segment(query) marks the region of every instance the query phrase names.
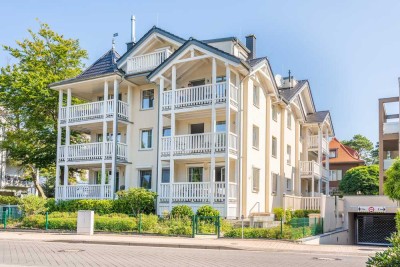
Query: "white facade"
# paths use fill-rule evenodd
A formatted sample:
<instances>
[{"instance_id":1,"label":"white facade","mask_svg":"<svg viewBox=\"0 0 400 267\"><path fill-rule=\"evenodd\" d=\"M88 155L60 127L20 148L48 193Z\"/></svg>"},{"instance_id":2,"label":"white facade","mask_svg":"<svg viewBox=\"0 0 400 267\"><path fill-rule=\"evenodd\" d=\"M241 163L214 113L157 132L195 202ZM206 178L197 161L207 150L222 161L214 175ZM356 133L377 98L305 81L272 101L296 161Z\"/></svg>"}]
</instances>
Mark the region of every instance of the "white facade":
<instances>
[{"instance_id":1,"label":"white facade","mask_svg":"<svg viewBox=\"0 0 400 267\"><path fill-rule=\"evenodd\" d=\"M247 48L235 39L227 38L202 42L192 39L186 40L154 27L120 58L112 49L80 76L74 79L53 84L52 88L60 92L60 100L56 195L56 199L97 198L113 198L116 191L131 187L145 187L158 193L157 212L161 214L176 205L188 204L195 209L208 203L219 210L224 217L235 218L257 212L271 212L273 208L283 206L283 194L313 197L328 191L329 163L323 164L323 157L329 152L327 146L333 130L329 112L316 112L308 82L291 80L277 83L266 58L249 59L251 47ZM68 185L68 172L69 168L88 169L90 178L87 185ZM93 76L87 76L91 71L107 61L109 55L116 70ZM75 131L87 133L87 142L77 144L72 136ZM85 104L73 105L73 97L85 100Z\"/></svg>"}]
</instances>

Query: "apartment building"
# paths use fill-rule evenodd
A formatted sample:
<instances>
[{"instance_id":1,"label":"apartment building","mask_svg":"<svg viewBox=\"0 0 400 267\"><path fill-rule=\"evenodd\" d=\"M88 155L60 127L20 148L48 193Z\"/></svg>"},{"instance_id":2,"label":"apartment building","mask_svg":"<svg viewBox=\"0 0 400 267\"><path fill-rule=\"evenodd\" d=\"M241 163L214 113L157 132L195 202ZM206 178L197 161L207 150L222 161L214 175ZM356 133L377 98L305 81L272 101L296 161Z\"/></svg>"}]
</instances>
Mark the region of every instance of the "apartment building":
<instances>
[{"instance_id":1,"label":"apartment building","mask_svg":"<svg viewBox=\"0 0 400 267\"><path fill-rule=\"evenodd\" d=\"M343 177L349 169L359 166L365 165L365 161L361 159L359 153L350 147L343 144L335 137L330 140L329 146L329 158L330 164L329 162L330 172L330 179L329 183L330 191L333 194L339 191L339 184Z\"/></svg>"},{"instance_id":2,"label":"apartment building","mask_svg":"<svg viewBox=\"0 0 400 267\"><path fill-rule=\"evenodd\" d=\"M127 45L127 51L121 56L112 48L77 77L52 84L50 88L59 91L59 125L57 162L56 199L94 198L98 199L113 198L116 191L133 187L142 187L158 192L157 212L161 214L176 205L187 204L195 210L202 205L209 204L219 210L224 217L235 218L257 212L271 212L273 207L282 206L283 194L316 197L329 191L329 160L322 161L329 154L328 141L334 133L329 111L317 111L312 96L309 82L288 77L274 76L267 57L256 57L256 38L253 34L246 37L246 45L234 37L206 40L184 39L157 27L153 27L137 41L133 19L132 39ZM88 185L68 185L68 172L70 168L87 170L89 174ZM73 143L73 132L85 133L88 140L84 143ZM74 103L75 99L82 100L83 104Z\"/></svg>"},{"instance_id":3,"label":"apartment building","mask_svg":"<svg viewBox=\"0 0 400 267\"><path fill-rule=\"evenodd\" d=\"M399 139L399 97L397 96L395 97L383 98L379 99L379 194L383 196L383 185L385 177L385 171L391 166L393 162L399 155L399 150L400 146Z\"/></svg>"}]
</instances>

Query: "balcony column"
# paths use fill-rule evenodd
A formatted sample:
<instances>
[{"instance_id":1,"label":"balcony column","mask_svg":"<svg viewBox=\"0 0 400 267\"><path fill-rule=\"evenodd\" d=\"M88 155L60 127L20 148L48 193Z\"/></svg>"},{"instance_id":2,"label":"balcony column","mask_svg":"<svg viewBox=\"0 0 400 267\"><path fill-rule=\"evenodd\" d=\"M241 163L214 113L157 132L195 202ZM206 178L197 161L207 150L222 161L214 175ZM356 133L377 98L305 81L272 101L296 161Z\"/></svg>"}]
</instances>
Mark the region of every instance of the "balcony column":
<instances>
[{"instance_id":1,"label":"balcony column","mask_svg":"<svg viewBox=\"0 0 400 267\"><path fill-rule=\"evenodd\" d=\"M130 153L130 150L132 146L133 126L132 122L133 120L132 116L133 112L133 105L132 101L133 93L133 88L129 84L128 89L127 95L128 113L128 120L129 122L127 126L126 140L127 148L127 161L129 162L133 162L132 153ZM130 187L131 183L132 169L131 165L126 165L125 170L125 189L127 189Z\"/></svg>"},{"instance_id":2,"label":"balcony column","mask_svg":"<svg viewBox=\"0 0 400 267\"><path fill-rule=\"evenodd\" d=\"M210 194L209 198L210 204L214 204L214 193L215 171L215 155L216 133L216 111L215 107L216 101L216 60L213 56L212 61L212 105L211 114L212 112L211 121L211 157L210 178Z\"/></svg>"},{"instance_id":3,"label":"balcony column","mask_svg":"<svg viewBox=\"0 0 400 267\"><path fill-rule=\"evenodd\" d=\"M61 112L63 105L63 90L60 90L59 93L58 114L57 133L57 147L56 166L56 171L55 188L56 188L55 192L55 196L56 200L60 197L58 194L59 193L60 177L60 166L59 161L60 163L60 157L61 149L60 149L62 137L62 129L60 125Z\"/></svg>"},{"instance_id":4,"label":"balcony column","mask_svg":"<svg viewBox=\"0 0 400 267\"><path fill-rule=\"evenodd\" d=\"M169 196L169 209L171 212L172 208L172 183L175 179L174 174L174 160L175 144L174 139L175 141L175 110L174 112L175 107L175 103L176 83L176 66L174 65L172 66L171 81L171 133L171 143L170 147L171 151L170 158L170 167Z\"/></svg>"},{"instance_id":5,"label":"balcony column","mask_svg":"<svg viewBox=\"0 0 400 267\"><path fill-rule=\"evenodd\" d=\"M322 147L323 131L323 127L324 126L320 125L318 131L318 162L320 170L320 175L318 185L318 193L321 193L321 185L323 173L323 152Z\"/></svg>"},{"instance_id":6,"label":"balcony column","mask_svg":"<svg viewBox=\"0 0 400 267\"><path fill-rule=\"evenodd\" d=\"M326 127L325 132L325 139L327 144L325 160L325 167L327 171L328 177L327 176L326 191L326 195L329 195L329 187L330 179L329 162L329 136L328 127Z\"/></svg>"},{"instance_id":7,"label":"balcony column","mask_svg":"<svg viewBox=\"0 0 400 267\"><path fill-rule=\"evenodd\" d=\"M67 163L69 155L68 154L70 143L70 129L69 122L70 114L70 110L72 98L71 88L67 88L67 97L66 118L66 129L65 148L65 152L64 154L66 159L65 160L64 174L63 193L63 198L66 199L66 194L67 192L66 187L68 184L69 167L68 167Z\"/></svg>"},{"instance_id":8,"label":"balcony column","mask_svg":"<svg viewBox=\"0 0 400 267\"><path fill-rule=\"evenodd\" d=\"M300 180L299 175L299 163L301 159L300 158L299 152L300 130L300 121L296 119L295 120L295 126L294 124L295 130L295 171L294 182L293 186L294 186L293 190L295 195L299 195L300 194L299 187Z\"/></svg>"},{"instance_id":9,"label":"balcony column","mask_svg":"<svg viewBox=\"0 0 400 267\"><path fill-rule=\"evenodd\" d=\"M106 120L108 108L107 106L108 98L108 81L104 81L104 87L103 108L103 119L102 148L102 159L101 180L101 198L103 199L105 195L105 191L106 169L105 159L107 142L107 122Z\"/></svg>"},{"instance_id":10,"label":"balcony column","mask_svg":"<svg viewBox=\"0 0 400 267\"><path fill-rule=\"evenodd\" d=\"M163 127L163 116L161 112L162 101L164 86L164 79L165 78L161 77L159 83L159 90L158 105L159 109L158 116L158 157L157 167L157 192L164 192L161 190L162 176L162 167L161 155L162 149ZM159 215L163 215L160 212L159 205L160 201L160 197L159 193L157 199L157 211ZM166 197L163 194L162 197ZM168 191L171 193L171 190ZM171 181L171 176L170 179Z\"/></svg>"},{"instance_id":11,"label":"balcony column","mask_svg":"<svg viewBox=\"0 0 400 267\"><path fill-rule=\"evenodd\" d=\"M113 199L114 197L115 185L117 169L117 154L118 132L118 116L117 118L118 110L118 103L119 87L119 83L117 79L114 79L114 87L113 108L113 130L112 151L112 172L111 179L109 179L111 190L111 195Z\"/></svg>"},{"instance_id":12,"label":"balcony column","mask_svg":"<svg viewBox=\"0 0 400 267\"><path fill-rule=\"evenodd\" d=\"M229 144L230 122L230 77L231 71L228 63L225 64L226 68L226 131L225 144L226 148L225 153L225 216L228 217L228 202L227 193L229 189L230 168L229 155Z\"/></svg>"}]
</instances>

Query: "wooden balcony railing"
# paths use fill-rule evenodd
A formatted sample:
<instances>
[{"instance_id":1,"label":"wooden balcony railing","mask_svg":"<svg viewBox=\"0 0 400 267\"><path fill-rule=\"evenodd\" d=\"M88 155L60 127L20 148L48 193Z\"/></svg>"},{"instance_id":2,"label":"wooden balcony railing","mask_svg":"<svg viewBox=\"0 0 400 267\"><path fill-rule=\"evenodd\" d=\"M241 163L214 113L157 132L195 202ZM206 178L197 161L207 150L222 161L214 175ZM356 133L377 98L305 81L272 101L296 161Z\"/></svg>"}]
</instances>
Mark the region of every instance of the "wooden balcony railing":
<instances>
[{"instance_id":1,"label":"wooden balcony railing","mask_svg":"<svg viewBox=\"0 0 400 267\"><path fill-rule=\"evenodd\" d=\"M130 74L143 72L150 71L156 68L157 67L166 59L172 54L170 50L166 49L165 50L157 51L155 52L129 58L127 61L127 73Z\"/></svg>"},{"instance_id":2,"label":"wooden balcony railing","mask_svg":"<svg viewBox=\"0 0 400 267\"><path fill-rule=\"evenodd\" d=\"M112 199L113 195L111 191L111 185L107 184L108 185L95 185L90 184L86 185L72 185L60 186L56 187L56 198L61 200L80 199ZM103 186L104 193L103 196L101 194ZM65 196L64 193L64 188L65 190Z\"/></svg>"},{"instance_id":3,"label":"wooden balcony railing","mask_svg":"<svg viewBox=\"0 0 400 267\"><path fill-rule=\"evenodd\" d=\"M321 173L319 164L317 162L313 161L300 161L300 176L305 177L309 177L314 176L321 177Z\"/></svg>"}]
</instances>

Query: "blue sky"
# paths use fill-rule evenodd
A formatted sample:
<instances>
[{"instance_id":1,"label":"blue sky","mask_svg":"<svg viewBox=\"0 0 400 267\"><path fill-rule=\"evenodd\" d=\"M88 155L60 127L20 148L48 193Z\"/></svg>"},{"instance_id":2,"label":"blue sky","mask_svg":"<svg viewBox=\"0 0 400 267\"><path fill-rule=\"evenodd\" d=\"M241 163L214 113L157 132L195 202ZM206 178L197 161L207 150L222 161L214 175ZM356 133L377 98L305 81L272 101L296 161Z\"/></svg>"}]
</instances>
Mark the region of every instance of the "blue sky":
<instances>
[{"instance_id":1,"label":"blue sky","mask_svg":"<svg viewBox=\"0 0 400 267\"><path fill-rule=\"evenodd\" d=\"M28 0L24 1L7 1L1 4L0 29L0 44L14 45L16 41L28 36L26 29L38 29L36 18L49 24L56 31L68 37L79 39L82 47L88 50L90 58L88 64L100 56L111 47L112 33L118 32L117 49L121 54L126 50L125 43L130 39L130 15L135 14L137 21L137 37L140 37L155 24L184 38L193 37L203 39L232 36L237 36L243 41L246 34L253 33L257 36L257 56L268 56L275 74L286 74L289 68L296 79L309 79L317 109L331 111L336 135L339 139L348 139L359 132L375 142L378 138L378 98L398 95L399 90L397 80L400 62L400 1L349 0L323 1L318 0L232 1L211 1L207 0L197 1L81 1ZM4 66L10 59L6 52L0 51L0 66Z\"/></svg>"}]
</instances>

